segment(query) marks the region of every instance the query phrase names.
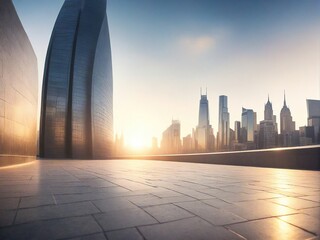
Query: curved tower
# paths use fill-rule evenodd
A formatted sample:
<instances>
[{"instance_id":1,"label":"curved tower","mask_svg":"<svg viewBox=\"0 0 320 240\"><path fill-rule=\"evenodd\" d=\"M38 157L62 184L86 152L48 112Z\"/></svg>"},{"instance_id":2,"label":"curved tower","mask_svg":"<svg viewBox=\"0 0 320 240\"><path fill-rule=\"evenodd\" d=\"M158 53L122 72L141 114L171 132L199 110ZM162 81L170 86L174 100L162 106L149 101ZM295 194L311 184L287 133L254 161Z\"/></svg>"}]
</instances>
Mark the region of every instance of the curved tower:
<instances>
[{"instance_id":1,"label":"curved tower","mask_svg":"<svg viewBox=\"0 0 320 240\"><path fill-rule=\"evenodd\" d=\"M105 158L111 155L113 137L113 87L111 53L109 34L106 12L106 0L66 0L59 14L54 27L48 49L44 74L42 98L40 136L40 156L47 158L86 158Z\"/></svg>"}]
</instances>

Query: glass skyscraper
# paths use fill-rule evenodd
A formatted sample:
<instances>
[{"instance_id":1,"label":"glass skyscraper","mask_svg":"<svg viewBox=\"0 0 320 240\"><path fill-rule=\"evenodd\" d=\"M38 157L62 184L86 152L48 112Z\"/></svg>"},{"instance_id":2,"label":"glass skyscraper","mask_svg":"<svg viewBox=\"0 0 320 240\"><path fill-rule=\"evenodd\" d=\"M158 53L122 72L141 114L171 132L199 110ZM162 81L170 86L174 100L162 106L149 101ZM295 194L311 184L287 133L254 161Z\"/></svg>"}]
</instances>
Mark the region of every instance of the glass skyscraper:
<instances>
[{"instance_id":1,"label":"glass skyscraper","mask_svg":"<svg viewBox=\"0 0 320 240\"><path fill-rule=\"evenodd\" d=\"M242 108L242 121L241 119L242 127L242 134L241 132L243 142L254 142L254 121L255 123L254 116L254 112L252 109L248 109Z\"/></svg>"},{"instance_id":2,"label":"glass skyscraper","mask_svg":"<svg viewBox=\"0 0 320 240\"><path fill-rule=\"evenodd\" d=\"M320 100L317 100L307 99L307 103L308 121L308 126L310 126L314 127L314 134L315 138L314 142L316 143L320 143Z\"/></svg>"},{"instance_id":3,"label":"glass skyscraper","mask_svg":"<svg viewBox=\"0 0 320 240\"><path fill-rule=\"evenodd\" d=\"M221 150L227 150L229 149L230 141L230 118L228 110L228 100L227 96L222 95L220 96L219 97L219 120L218 139L218 148Z\"/></svg>"},{"instance_id":4,"label":"glass skyscraper","mask_svg":"<svg viewBox=\"0 0 320 240\"><path fill-rule=\"evenodd\" d=\"M199 107L199 112L198 125L196 129L195 137L196 143L196 150L200 152L214 151L214 138L213 131L212 127L209 122L209 105L207 97L207 95L201 95Z\"/></svg>"},{"instance_id":5,"label":"glass skyscraper","mask_svg":"<svg viewBox=\"0 0 320 240\"><path fill-rule=\"evenodd\" d=\"M59 14L54 27L48 49L44 74L42 98L40 136L40 156L47 158L107 158L112 151L113 135L113 84L111 54L108 25L106 13L106 0L66 0Z\"/></svg>"},{"instance_id":6,"label":"glass skyscraper","mask_svg":"<svg viewBox=\"0 0 320 240\"><path fill-rule=\"evenodd\" d=\"M205 127L209 125L209 106L208 102L207 95L201 95L199 107L199 114L198 123L198 127Z\"/></svg>"},{"instance_id":7,"label":"glass skyscraper","mask_svg":"<svg viewBox=\"0 0 320 240\"><path fill-rule=\"evenodd\" d=\"M37 117L38 91L38 78L37 59L28 37L21 23L14 6L11 0L1 0L0 3L0 166L24 162L34 159L36 154L37 129L36 131Z\"/></svg>"}]
</instances>

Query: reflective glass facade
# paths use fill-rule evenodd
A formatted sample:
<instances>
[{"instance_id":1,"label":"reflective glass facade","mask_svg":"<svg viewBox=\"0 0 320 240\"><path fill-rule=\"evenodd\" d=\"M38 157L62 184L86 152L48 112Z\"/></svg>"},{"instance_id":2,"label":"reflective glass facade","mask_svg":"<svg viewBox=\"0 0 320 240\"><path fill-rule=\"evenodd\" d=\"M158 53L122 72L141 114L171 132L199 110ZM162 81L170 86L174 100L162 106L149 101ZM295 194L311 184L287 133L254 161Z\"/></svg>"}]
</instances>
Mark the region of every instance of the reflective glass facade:
<instances>
[{"instance_id":1,"label":"reflective glass facade","mask_svg":"<svg viewBox=\"0 0 320 240\"><path fill-rule=\"evenodd\" d=\"M209 118L209 105L207 95L201 95L199 107L199 120L198 125L196 129L195 142L196 140L196 149L198 152L202 152L213 151L214 145L214 139L212 126L210 125Z\"/></svg>"},{"instance_id":2,"label":"reflective glass facade","mask_svg":"<svg viewBox=\"0 0 320 240\"><path fill-rule=\"evenodd\" d=\"M199 108L199 116L198 127L205 127L209 125L209 109L207 95L201 95L200 103Z\"/></svg>"},{"instance_id":3,"label":"reflective glass facade","mask_svg":"<svg viewBox=\"0 0 320 240\"><path fill-rule=\"evenodd\" d=\"M314 132L315 138L314 143L320 143L320 100L315 100L307 99L307 103L308 121L308 126L313 126L314 128Z\"/></svg>"},{"instance_id":4,"label":"reflective glass facade","mask_svg":"<svg viewBox=\"0 0 320 240\"><path fill-rule=\"evenodd\" d=\"M10 159L19 158L26 156L36 156L36 134L38 90L38 80L37 59L27 35L26 34L21 23L11 0L1 0L0 3L0 159L5 159L5 156L10 155Z\"/></svg>"},{"instance_id":5,"label":"reflective glass facade","mask_svg":"<svg viewBox=\"0 0 320 240\"><path fill-rule=\"evenodd\" d=\"M241 120L242 126L242 138L243 142L253 142L254 140L254 113L252 109L248 109L242 108L242 122Z\"/></svg>"},{"instance_id":6,"label":"reflective glass facade","mask_svg":"<svg viewBox=\"0 0 320 240\"><path fill-rule=\"evenodd\" d=\"M47 158L105 158L111 155L113 139L113 87L111 53L109 34L106 12L106 0L66 0L59 14L53 31L48 49L43 84L40 135L40 156Z\"/></svg>"},{"instance_id":7,"label":"reflective glass facade","mask_svg":"<svg viewBox=\"0 0 320 240\"><path fill-rule=\"evenodd\" d=\"M219 131L218 139L218 143L219 149L223 150L224 149L228 149L230 144L230 118L228 110L228 100L227 96L221 95L223 96L219 96L219 126L218 133Z\"/></svg>"}]
</instances>

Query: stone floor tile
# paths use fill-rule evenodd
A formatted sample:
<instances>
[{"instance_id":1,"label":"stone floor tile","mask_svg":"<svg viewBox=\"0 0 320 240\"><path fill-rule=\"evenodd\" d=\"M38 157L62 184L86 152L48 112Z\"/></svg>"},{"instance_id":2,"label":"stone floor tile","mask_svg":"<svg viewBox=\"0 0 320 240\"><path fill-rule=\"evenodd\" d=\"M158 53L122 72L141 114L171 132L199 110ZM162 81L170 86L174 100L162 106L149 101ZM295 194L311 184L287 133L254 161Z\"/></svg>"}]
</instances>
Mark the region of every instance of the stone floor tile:
<instances>
[{"instance_id":1,"label":"stone floor tile","mask_svg":"<svg viewBox=\"0 0 320 240\"><path fill-rule=\"evenodd\" d=\"M186 202L190 201L194 201L195 199L188 196L180 196L161 198L157 197L153 195L149 194L150 195L144 195L132 197L127 198L131 201L131 202L140 207L145 207L158 205L172 203Z\"/></svg>"},{"instance_id":2,"label":"stone floor tile","mask_svg":"<svg viewBox=\"0 0 320 240\"><path fill-rule=\"evenodd\" d=\"M119 230L108 232L106 233L108 238L108 240L144 240L144 239L141 235L137 230L138 229L133 228L129 228L127 229Z\"/></svg>"},{"instance_id":3,"label":"stone floor tile","mask_svg":"<svg viewBox=\"0 0 320 240\"><path fill-rule=\"evenodd\" d=\"M160 205L149 207L144 208L145 211L147 212L160 222L165 222L177 220L186 218L191 217L195 216L194 215L181 208L171 204L166 204L164 205Z\"/></svg>"},{"instance_id":4,"label":"stone floor tile","mask_svg":"<svg viewBox=\"0 0 320 240\"><path fill-rule=\"evenodd\" d=\"M14 210L0 210L0 227L7 226L12 225L16 214L16 211Z\"/></svg>"},{"instance_id":5,"label":"stone floor tile","mask_svg":"<svg viewBox=\"0 0 320 240\"><path fill-rule=\"evenodd\" d=\"M19 204L20 199L18 198L6 198L4 199L0 199L0 210L10 210L17 209Z\"/></svg>"},{"instance_id":6,"label":"stone floor tile","mask_svg":"<svg viewBox=\"0 0 320 240\"><path fill-rule=\"evenodd\" d=\"M86 235L74 238L68 238L68 240L107 240L107 239L104 234L105 233L95 233L97 234ZM108 240L110 240L109 238Z\"/></svg>"},{"instance_id":7,"label":"stone floor tile","mask_svg":"<svg viewBox=\"0 0 320 240\"><path fill-rule=\"evenodd\" d=\"M211 199L212 197L212 196L195 190L191 189L189 189L181 187L177 187L173 189L175 191L183 195L185 195L189 197L191 197L195 199L201 200L202 199Z\"/></svg>"},{"instance_id":8,"label":"stone floor tile","mask_svg":"<svg viewBox=\"0 0 320 240\"><path fill-rule=\"evenodd\" d=\"M230 212L215 208L199 201L198 201L193 202L176 203L174 204L188 211L197 216L198 216L215 225L224 225L233 223L246 221L246 219L240 217Z\"/></svg>"},{"instance_id":9,"label":"stone floor tile","mask_svg":"<svg viewBox=\"0 0 320 240\"><path fill-rule=\"evenodd\" d=\"M21 198L21 202L20 203L19 208L31 208L48 205L54 205L55 203L54 199L52 195L46 195L48 196L43 196L25 197Z\"/></svg>"},{"instance_id":10,"label":"stone floor tile","mask_svg":"<svg viewBox=\"0 0 320 240\"><path fill-rule=\"evenodd\" d=\"M160 198L173 197L179 196L183 196L182 194L174 191L165 189L161 189L160 191L153 191L152 194Z\"/></svg>"},{"instance_id":11,"label":"stone floor tile","mask_svg":"<svg viewBox=\"0 0 320 240\"><path fill-rule=\"evenodd\" d=\"M56 200L58 204L87 201L92 200L97 200L111 198L115 197L124 196L130 191L123 188L117 187L113 188L113 187L105 189L103 188L99 188L99 190L95 192L79 194L72 194L54 195Z\"/></svg>"},{"instance_id":12,"label":"stone floor tile","mask_svg":"<svg viewBox=\"0 0 320 240\"><path fill-rule=\"evenodd\" d=\"M19 209L16 217L15 224L25 223L37 220L42 220L58 218L71 217L76 216L87 215L96 213L101 212L90 202L82 202L80 203L76 203L60 205L45 206L34 208L23 209Z\"/></svg>"},{"instance_id":13,"label":"stone floor tile","mask_svg":"<svg viewBox=\"0 0 320 240\"><path fill-rule=\"evenodd\" d=\"M320 192L318 192L317 195L305 196L300 198L303 199L308 200L320 203Z\"/></svg>"},{"instance_id":14,"label":"stone floor tile","mask_svg":"<svg viewBox=\"0 0 320 240\"><path fill-rule=\"evenodd\" d=\"M91 202L102 212L107 212L123 210L128 209L137 209L138 207L126 199L111 198L109 199L93 201Z\"/></svg>"},{"instance_id":15,"label":"stone floor tile","mask_svg":"<svg viewBox=\"0 0 320 240\"><path fill-rule=\"evenodd\" d=\"M42 221L19 225L9 227L0 229L0 239L12 239L16 240L43 239L50 240L52 239L69 238L101 232L101 229L92 216L86 216L84 217L79 217L59 219L52 220L46 221Z\"/></svg>"},{"instance_id":16,"label":"stone floor tile","mask_svg":"<svg viewBox=\"0 0 320 240\"><path fill-rule=\"evenodd\" d=\"M148 185L133 181L132 181L125 179L117 179L109 181L113 184L123 187L132 191L138 190L151 189L152 189L152 187Z\"/></svg>"},{"instance_id":17,"label":"stone floor tile","mask_svg":"<svg viewBox=\"0 0 320 240\"><path fill-rule=\"evenodd\" d=\"M312 217L308 215L302 214L293 214L295 215L291 215L280 217L278 218L286 222L313 233L320 236L320 220Z\"/></svg>"},{"instance_id":18,"label":"stone floor tile","mask_svg":"<svg viewBox=\"0 0 320 240\"><path fill-rule=\"evenodd\" d=\"M280 198L269 200L271 201L280 205L281 205L294 209L301 209L314 207L318 207L320 206L320 202L316 202L303 199L291 197L283 197L285 198Z\"/></svg>"},{"instance_id":19,"label":"stone floor tile","mask_svg":"<svg viewBox=\"0 0 320 240\"><path fill-rule=\"evenodd\" d=\"M229 206L232 206L232 204L224 201L220 199L216 198L212 199L204 200L202 200L202 202L214 207L220 209L222 209Z\"/></svg>"},{"instance_id":20,"label":"stone floor tile","mask_svg":"<svg viewBox=\"0 0 320 240\"><path fill-rule=\"evenodd\" d=\"M303 213L318 219L319 221L320 219L320 207L318 207L314 208L302 209L298 212Z\"/></svg>"},{"instance_id":21,"label":"stone floor tile","mask_svg":"<svg viewBox=\"0 0 320 240\"><path fill-rule=\"evenodd\" d=\"M116 211L105 213L98 214L94 215L96 219L102 227L104 231L116 230L121 229L139 226L144 225L152 224L157 222L154 218L141 209L125 209L127 210Z\"/></svg>"},{"instance_id":22,"label":"stone floor tile","mask_svg":"<svg viewBox=\"0 0 320 240\"><path fill-rule=\"evenodd\" d=\"M300 240L307 239L315 236L303 230L289 224L276 218L269 218L267 219L257 220L248 222L231 225L229 228L235 232L243 236L248 240L265 239L281 239Z\"/></svg>"},{"instance_id":23,"label":"stone floor tile","mask_svg":"<svg viewBox=\"0 0 320 240\"><path fill-rule=\"evenodd\" d=\"M257 201L253 201L239 202L233 205L227 206L223 209L225 210L233 213L245 219L250 220L251 220L270 217L277 216L281 216L291 214L298 213L298 211L281 205L263 200L255 200Z\"/></svg>"},{"instance_id":24,"label":"stone floor tile","mask_svg":"<svg viewBox=\"0 0 320 240\"><path fill-rule=\"evenodd\" d=\"M94 189L90 187L86 187L80 186L82 187L74 186L58 186L60 187L55 186L50 188L51 193L56 194L74 194L89 193L94 191Z\"/></svg>"},{"instance_id":25,"label":"stone floor tile","mask_svg":"<svg viewBox=\"0 0 320 240\"><path fill-rule=\"evenodd\" d=\"M143 235L147 240L201 240L209 240L216 239L223 240L244 239L240 237L222 227L213 226L207 222L197 217L192 217L194 218L190 218L176 221L167 223L153 225L149 226L139 227L139 229Z\"/></svg>"},{"instance_id":26,"label":"stone floor tile","mask_svg":"<svg viewBox=\"0 0 320 240\"><path fill-rule=\"evenodd\" d=\"M100 188L115 187L116 185L106 180L102 179L89 179L91 180L82 181L82 182L91 187L96 188Z\"/></svg>"}]
</instances>

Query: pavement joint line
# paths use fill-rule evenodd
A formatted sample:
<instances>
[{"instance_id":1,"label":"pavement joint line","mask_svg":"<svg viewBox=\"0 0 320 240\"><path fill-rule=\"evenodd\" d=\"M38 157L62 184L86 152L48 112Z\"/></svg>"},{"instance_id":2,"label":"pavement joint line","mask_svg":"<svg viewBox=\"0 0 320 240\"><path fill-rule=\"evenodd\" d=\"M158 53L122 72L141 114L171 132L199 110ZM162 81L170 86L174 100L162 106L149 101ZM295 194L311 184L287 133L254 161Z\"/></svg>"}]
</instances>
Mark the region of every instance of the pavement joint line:
<instances>
[{"instance_id":1,"label":"pavement joint line","mask_svg":"<svg viewBox=\"0 0 320 240\"><path fill-rule=\"evenodd\" d=\"M279 220L293 226L298 228L302 230L307 232L316 236L318 236L317 233L312 232L304 228L299 226L286 221L281 219L280 217L277 217Z\"/></svg>"},{"instance_id":2,"label":"pavement joint line","mask_svg":"<svg viewBox=\"0 0 320 240\"><path fill-rule=\"evenodd\" d=\"M236 235L245 240L247 240L247 238L246 238L240 234L231 229L224 226L223 226L227 231L231 232Z\"/></svg>"},{"instance_id":3,"label":"pavement joint line","mask_svg":"<svg viewBox=\"0 0 320 240\"><path fill-rule=\"evenodd\" d=\"M92 216L92 217L97 224L101 230L103 233L104 231L104 230L102 226L97 219L96 220L95 214L91 214L90 216ZM108 237L104 234L106 238ZM98 213L96 214L100 214L102 213Z\"/></svg>"},{"instance_id":4,"label":"pavement joint line","mask_svg":"<svg viewBox=\"0 0 320 240\"><path fill-rule=\"evenodd\" d=\"M58 205L54 194L52 194L52 197L54 201L55 205Z\"/></svg>"},{"instance_id":5,"label":"pavement joint line","mask_svg":"<svg viewBox=\"0 0 320 240\"><path fill-rule=\"evenodd\" d=\"M70 237L63 238L59 238L56 240L68 240L80 237L89 237L100 233L103 234L103 230L102 232L98 232L82 235L78 235Z\"/></svg>"},{"instance_id":6,"label":"pavement joint line","mask_svg":"<svg viewBox=\"0 0 320 240\"><path fill-rule=\"evenodd\" d=\"M84 214L86 215L82 215L72 216L62 217L46 219L39 219L26 222L15 224L4 226L0 227L0 229L11 228L18 227L16 226L26 225L31 223L44 222L48 222L50 221L67 219L76 218L80 217L91 216L91 214Z\"/></svg>"},{"instance_id":7,"label":"pavement joint line","mask_svg":"<svg viewBox=\"0 0 320 240\"><path fill-rule=\"evenodd\" d=\"M183 208L184 207L181 207L182 209L188 212L194 216L192 217L197 217L208 223L212 226L219 227L224 227L227 225L216 225L212 223L198 215L197 215L194 213L188 210ZM179 207L179 206L173 203L175 206ZM238 216L235 214L234 214L234 215ZM192 218L191 216L190 218ZM243 218L242 216L241 218Z\"/></svg>"},{"instance_id":8,"label":"pavement joint line","mask_svg":"<svg viewBox=\"0 0 320 240\"><path fill-rule=\"evenodd\" d=\"M21 200L21 198L20 196L17 208L15 212L15 215L13 220L11 224L11 225L15 225L16 218L18 213Z\"/></svg>"},{"instance_id":9,"label":"pavement joint line","mask_svg":"<svg viewBox=\"0 0 320 240\"><path fill-rule=\"evenodd\" d=\"M252 219L250 220L246 219L246 221L243 221L229 224L221 225L222 226L227 227L238 224L247 223L257 221L271 219L275 219L281 217L294 215L299 213L293 213L291 214L284 215L278 216L272 216L260 218Z\"/></svg>"},{"instance_id":10,"label":"pavement joint line","mask_svg":"<svg viewBox=\"0 0 320 240\"><path fill-rule=\"evenodd\" d=\"M135 227L135 228L141 236L142 236L143 240L147 240L147 239L143 234L138 227Z\"/></svg>"}]
</instances>

